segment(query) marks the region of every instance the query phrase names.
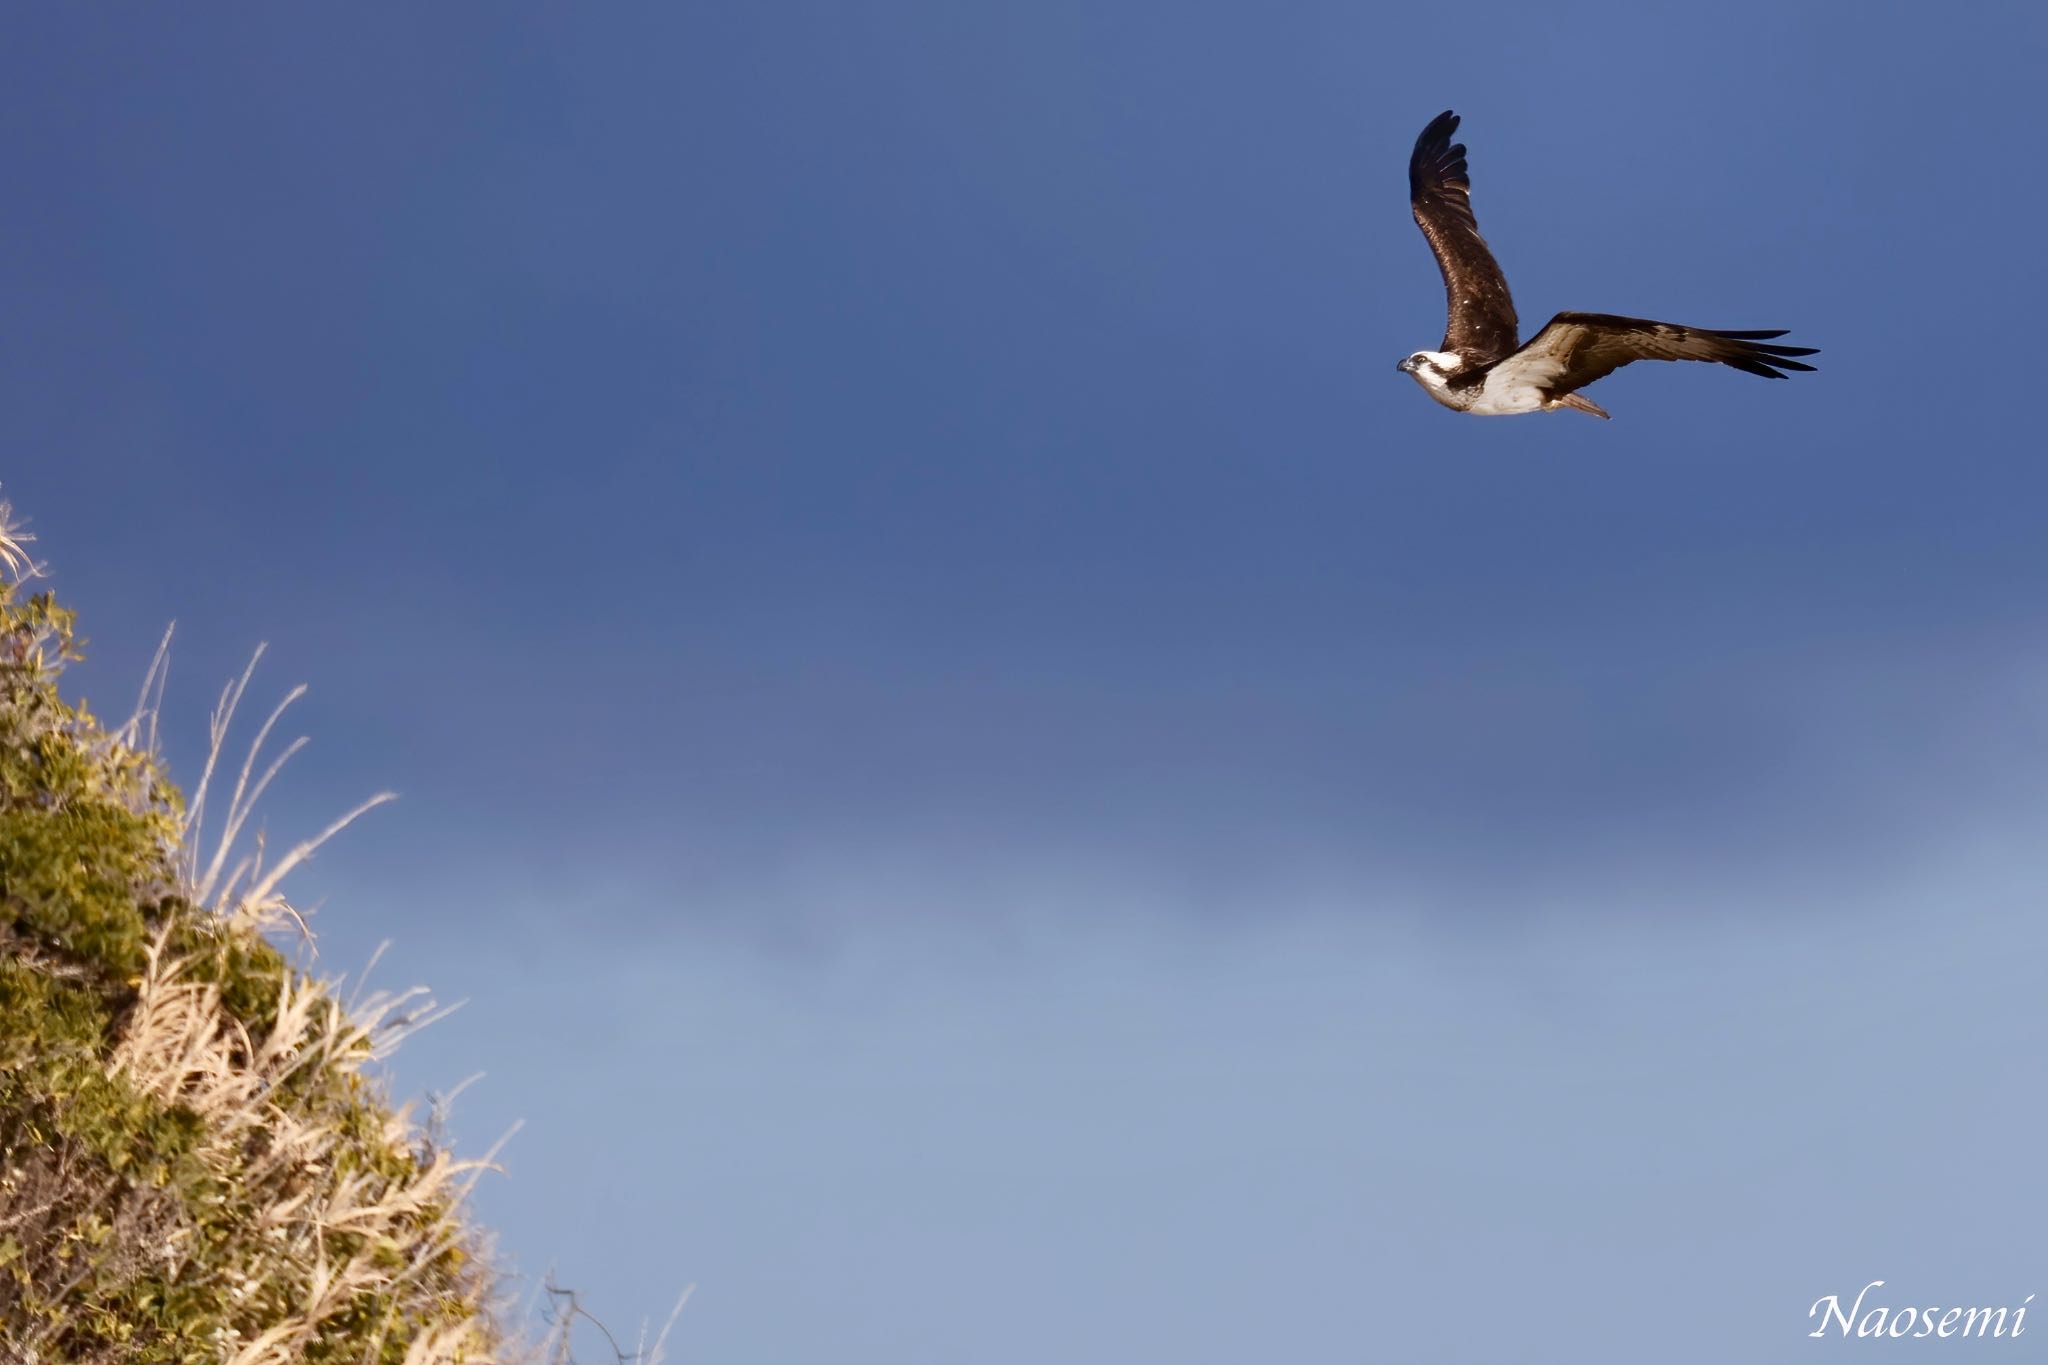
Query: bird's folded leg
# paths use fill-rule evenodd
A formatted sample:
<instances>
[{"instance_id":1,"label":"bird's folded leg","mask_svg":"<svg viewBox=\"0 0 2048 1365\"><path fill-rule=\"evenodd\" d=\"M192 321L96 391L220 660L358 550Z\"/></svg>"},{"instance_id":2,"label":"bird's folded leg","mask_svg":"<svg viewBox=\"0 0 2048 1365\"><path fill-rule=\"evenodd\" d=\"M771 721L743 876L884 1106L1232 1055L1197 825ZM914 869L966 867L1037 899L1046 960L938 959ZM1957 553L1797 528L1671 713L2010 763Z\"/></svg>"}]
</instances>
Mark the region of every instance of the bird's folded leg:
<instances>
[{"instance_id":1,"label":"bird's folded leg","mask_svg":"<svg viewBox=\"0 0 2048 1365\"><path fill-rule=\"evenodd\" d=\"M1604 419L1610 419L1610 414L1575 391L1554 400L1551 406L1578 411Z\"/></svg>"}]
</instances>

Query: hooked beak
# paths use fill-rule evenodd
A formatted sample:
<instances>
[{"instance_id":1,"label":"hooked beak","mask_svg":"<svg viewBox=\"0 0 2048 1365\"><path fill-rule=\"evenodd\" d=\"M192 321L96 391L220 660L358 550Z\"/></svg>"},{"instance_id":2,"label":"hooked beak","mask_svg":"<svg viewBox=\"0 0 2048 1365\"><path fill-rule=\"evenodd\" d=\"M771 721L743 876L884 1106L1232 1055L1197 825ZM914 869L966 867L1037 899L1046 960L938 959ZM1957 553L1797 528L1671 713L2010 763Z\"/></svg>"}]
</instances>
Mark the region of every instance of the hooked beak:
<instances>
[{"instance_id":1,"label":"hooked beak","mask_svg":"<svg viewBox=\"0 0 2048 1365\"><path fill-rule=\"evenodd\" d=\"M1415 368L1415 363L1412 357L1405 358L1397 364L1397 371L1405 373L1412 373Z\"/></svg>"}]
</instances>

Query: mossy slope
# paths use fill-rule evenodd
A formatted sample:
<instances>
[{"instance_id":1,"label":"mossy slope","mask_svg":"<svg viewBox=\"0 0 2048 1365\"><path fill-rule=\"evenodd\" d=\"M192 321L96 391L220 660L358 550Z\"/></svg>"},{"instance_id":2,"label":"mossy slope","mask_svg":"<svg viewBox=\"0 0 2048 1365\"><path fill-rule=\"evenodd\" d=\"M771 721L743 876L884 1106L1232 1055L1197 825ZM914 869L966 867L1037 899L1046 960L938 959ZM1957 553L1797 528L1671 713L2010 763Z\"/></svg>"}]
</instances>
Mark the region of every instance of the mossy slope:
<instances>
[{"instance_id":1,"label":"mossy slope","mask_svg":"<svg viewBox=\"0 0 2048 1365\"><path fill-rule=\"evenodd\" d=\"M40 1365L359 1362L387 1365L498 1359L502 1343L486 1307L492 1284L458 1211L468 1167L429 1144L362 1071L390 1042L401 1021L390 998L345 1006L264 937L290 910L256 872L196 902L181 801L128 729L114 731L59 695L58 670L74 653L73 617L49 598L0 587L0 1362Z\"/></svg>"}]
</instances>

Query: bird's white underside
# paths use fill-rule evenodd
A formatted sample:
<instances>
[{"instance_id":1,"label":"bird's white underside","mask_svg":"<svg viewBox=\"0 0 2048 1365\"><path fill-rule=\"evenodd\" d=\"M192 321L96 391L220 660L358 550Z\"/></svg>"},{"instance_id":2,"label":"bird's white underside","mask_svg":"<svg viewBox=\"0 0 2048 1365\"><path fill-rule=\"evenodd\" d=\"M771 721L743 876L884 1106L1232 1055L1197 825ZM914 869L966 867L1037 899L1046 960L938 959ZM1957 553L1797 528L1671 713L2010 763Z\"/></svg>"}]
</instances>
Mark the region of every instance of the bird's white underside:
<instances>
[{"instance_id":1,"label":"bird's white underside","mask_svg":"<svg viewBox=\"0 0 2048 1365\"><path fill-rule=\"evenodd\" d=\"M1479 394L1468 411L1480 415L1508 415L1540 410L1549 405L1542 387L1554 381L1563 373L1564 365L1560 360L1521 353L1504 360L1487 373Z\"/></svg>"},{"instance_id":2,"label":"bird's white underside","mask_svg":"<svg viewBox=\"0 0 2048 1365\"><path fill-rule=\"evenodd\" d=\"M1564 372L1564 362L1553 356L1521 352L1507 358L1490 370L1470 404L1461 409L1474 415L1515 415L1555 407L1543 390ZM1415 369L1414 376L1437 401L1455 407L1447 388L1447 379L1465 366L1464 358L1448 352L1420 352L1417 357L1432 363Z\"/></svg>"}]
</instances>

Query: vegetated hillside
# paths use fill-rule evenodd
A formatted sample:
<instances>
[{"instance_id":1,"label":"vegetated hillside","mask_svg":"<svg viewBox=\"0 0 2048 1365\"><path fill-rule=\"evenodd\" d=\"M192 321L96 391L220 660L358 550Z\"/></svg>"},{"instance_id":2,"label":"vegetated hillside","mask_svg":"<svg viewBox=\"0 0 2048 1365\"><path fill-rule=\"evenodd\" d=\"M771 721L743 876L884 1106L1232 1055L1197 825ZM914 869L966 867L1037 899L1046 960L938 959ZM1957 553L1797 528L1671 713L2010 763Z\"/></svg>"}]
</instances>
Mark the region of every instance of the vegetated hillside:
<instances>
[{"instance_id":1,"label":"vegetated hillside","mask_svg":"<svg viewBox=\"0 0 2048 1365\"><path fill-rule=\"evenodd\" d=\"M489 1311L495 1284L460 1210L472 1164L456 1161L388 1102L364 1069L404 1032L404 997L343 1002L264 937L296 919L277 887L294 854L269 867L228 853L266 777L241 769L214 857L186 846L199 832L150 755L146 716L114 730L59 696L58 671L74 654L73 617L49 598L0 582L0 1361L7 1365L322 1362L491 1361L516 1353ZM210 765L193 805L230 778ZM15 543L0 535L0 555L16 570Z\"/></svg>"}]
</instances>

